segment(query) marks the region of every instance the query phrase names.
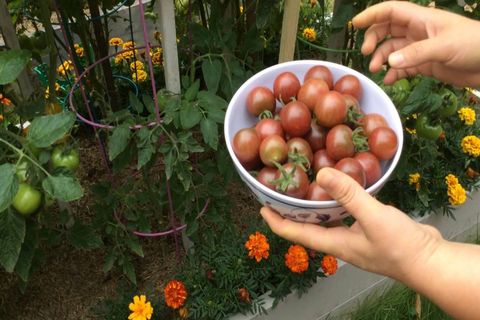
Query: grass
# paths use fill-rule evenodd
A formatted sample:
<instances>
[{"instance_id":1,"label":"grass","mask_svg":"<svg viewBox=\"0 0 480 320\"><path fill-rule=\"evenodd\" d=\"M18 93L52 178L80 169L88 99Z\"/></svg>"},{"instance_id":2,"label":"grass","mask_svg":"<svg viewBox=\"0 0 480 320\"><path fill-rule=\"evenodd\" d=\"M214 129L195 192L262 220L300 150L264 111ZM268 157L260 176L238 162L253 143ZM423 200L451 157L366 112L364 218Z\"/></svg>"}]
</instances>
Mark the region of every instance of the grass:
<instances>
[{"instance_id":1,"label":"grass","mask_svg":"<svg viewBox=\"0 0 480 320\"><path fill-rule=\"evenodd\" d=\"M372 294L368 297L353 311L335 319L368 320L399 320L403 319L407 320L441 320L454 319L447 315L435 305L422 296L421 299L421 308L418 316L416 309L416 293L412 290L406 287L401 284L397 283L385 292L377 292Z\"/></svg>"}]
</instances>

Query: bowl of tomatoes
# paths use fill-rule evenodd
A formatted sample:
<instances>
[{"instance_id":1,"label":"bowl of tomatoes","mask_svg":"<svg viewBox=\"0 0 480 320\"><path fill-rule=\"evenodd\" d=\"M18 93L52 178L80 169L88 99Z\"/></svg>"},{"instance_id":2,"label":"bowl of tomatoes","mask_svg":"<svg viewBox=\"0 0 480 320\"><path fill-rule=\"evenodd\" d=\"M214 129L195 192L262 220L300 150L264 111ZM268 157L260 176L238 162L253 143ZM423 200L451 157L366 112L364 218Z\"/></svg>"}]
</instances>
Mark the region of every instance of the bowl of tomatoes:
<instances>
[{"instance_id":1,"label":"bowl of tomatoes","mask_svg":"<svg viewBox=\"0 0 480 320\"><path fill-rule=\"evenodd\" d=\"M301 60L278 64L260 71L245 82L237 91L229 103L225 118L224 132L228 151L240 176L261 204L272 208L286 218L296 221L312 223L324 223L344 219L348 214L344 208L314 181L318 172L322 167L332 167L349 175L359 183L369 194L374 195L384 186L399 161L403 143L403 133L401 119L393 103L388 96L376 83L357 71L342 65L324 61L310 60Z\"/></svg>"}]
</instances>

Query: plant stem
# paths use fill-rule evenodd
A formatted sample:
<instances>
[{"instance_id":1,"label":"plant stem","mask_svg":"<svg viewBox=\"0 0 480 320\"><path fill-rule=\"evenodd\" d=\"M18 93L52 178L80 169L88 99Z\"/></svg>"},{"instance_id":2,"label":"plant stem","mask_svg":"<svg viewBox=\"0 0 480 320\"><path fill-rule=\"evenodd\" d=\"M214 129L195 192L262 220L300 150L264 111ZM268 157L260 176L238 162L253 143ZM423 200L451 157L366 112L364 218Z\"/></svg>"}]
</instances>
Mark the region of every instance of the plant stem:
<instances>
[{"instance_id":1,"label":"plant stem","mask_svg":"<svg viewBox=\"0 0 480 320\"><path fill-rule=\"evenodd\" d=\"M20 149L16 147L12 144L5 140L1 138L0 137L0 142L4 143L6 145L16 152L17 152L20 158L26 157L25 158L27 159L33 164L36 166L43 172L48 176L51 176L49 172L44 169L38 162L33 159Z\"/></svg>"}]
</instances>

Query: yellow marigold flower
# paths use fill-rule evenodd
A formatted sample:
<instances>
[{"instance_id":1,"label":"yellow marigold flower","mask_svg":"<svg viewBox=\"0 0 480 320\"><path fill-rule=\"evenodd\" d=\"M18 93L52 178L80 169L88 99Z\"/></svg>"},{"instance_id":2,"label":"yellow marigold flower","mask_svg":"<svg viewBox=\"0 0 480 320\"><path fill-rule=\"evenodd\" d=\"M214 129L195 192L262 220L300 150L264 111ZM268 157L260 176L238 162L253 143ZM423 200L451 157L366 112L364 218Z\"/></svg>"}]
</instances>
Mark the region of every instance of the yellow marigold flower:
<instances>
[{"instance_id":1,"label":"yellow marigold flower","mask_svg":"<svg viewBox=\"0 0 480 320\"><path fill-rule=\"evenodd\" d=\"M177 309L183 306L187 297L187 292L184 283L180 281L176 280L172 280L168 282L164 290L164 295L167 306L174 309Z\"/></svg>"},{"instance_id":2,"label":"yellow marigold flower","mask_svg":"<svg viewBox=\"0 0 480 320\"><path fill-rule=\"evenodd\" d=\"M75 43L74 46L75 52L79 57L83 57L84 53L84 48L79 45L80 44Z\"/></svg>"},{"instance_id":3,"label":"yellow marigold flower","mask_svg":"<svg viewBox=\"0 0 480 320\"><path fill-rule=\"evenodd\" d=\"M459 184L458 178L454 175L452 174L448 174L445 178L445 182L448 186L452 186L458 184Z\"/></svg>"},{"instance_id":4,"label":"yellow marigold flower","mask_svg":"<svg viewBox=\"0 0 480 320\"><path fill-rule=\"evenodd\" d=\"M146 80L148 76L147 72L143 70L137 70L137 72L132 73L132 80L133 80L140 83L146 81Z\"/></svg>"},{"instance_id":5,"label":"yellow marigold flower","mask_svg":"<svg viewBox=\"0 0 480 320\"><path fill-rule=\"evenodd\" d=\"M135 70L139 71L140 70L144 70L144 65L141 61L137 60L137 61L131 63L130 66L130 70L133 72L135 72Z\"/></svg>"},{"instance_id":6,"label":"yellow marigold flower","mask_svg":"<svg viewBox=\"0 0 480 320\"><path fill-rule=\"evenodd\" d=\"M155 65L161 65L162 63L162 48L157 48L156 50L151 52L152 62Z\"/></svg>"},{"instance_id":7,"label":"yellow marigold flower","mask_svg":"<svg viewBox=\"0 0 480 320\"><path fill-rule=\"evenodd\" d=\"M472 135L470 135L464 137L461 142L461 145L463 152L474 157L479 157L480 155L480 138L476 136Z\"/></svg>"},{"instance_id":8,"label":"yellow marigold flower","mask_svg":"<svg viewBox=\"0 0 480 320\"><path fill-rule=\"evenodd\" d=\"M122 47L124 50L127 49L133 49L135 46L137 44L133 41L126 41L128 42L124 42L122 46Z\"/></svg>"},{"instance_id":9,"label":"yellow marigold flower","mask_svg":"<svg viewBox=\"0 0 480 320\"><path fill-rule=\"evenodd\" d=\"M138 55L138 50L134 49L136 50L130 50L126 51L121 54L123 59L127 59L128 60L133 58L133 57Z\"/></svg>"},{"instance_id":10,"label":"yellow marigold flower","mask_svg":"<svg viewBox=\"0 0 480 320\"><path fill-rule=\"evenodd\" d=\"M244 9L243 5L240 5L239 8L240 14L243 14L244 10Z\"/></svg>"},{"instance_id":11,"label":"yellow marigold flower","mask_svg":"<svg viewBox=\"0 0 480 320\"><path fill-rule=\"evenodd\" d=\"M151 318L153 314L153 307L152 307L150 302L147 302L145 294L140 296L135 296L132 303L129 304L129 309L133 312L129 315L128 319L131 320L146 320L151 319Z\"/></svg>"},{"instance_id":12,"label":"yellow marigold flower","mask_svg":"<svg viewBox=\"0 0 480 320\"><path fill-rule=\"evenodd\" d=\"M245 244L246 249L249 249L248 256L253 259L254 257L256 261L259 262L263 259L268 259L269 255L269 244L267 239L265 235L257 231L256 230L255 234L251 234Z\"/></svg>"},{"instance_id":13,"label":"yellow marigold flower","mask_svg":"<svg viewBox=\"0 0 480 320\"><path fill-rule=\"evenodd\" d=\"M461 121L463 121L465 124L466 125L470 126L474 124L476 120L476 115L475 110L469 107L461 107L457 112Z\"/></svg>"},{"instance_id":14,"label":"yellow marigold flower","mask_svg":"<svg viewBox=\"0 0 480 320\"><path fill-rule=\"evenodd\" d=\"M414 129L406 127L405 128L405 129L407 132L408 133L411 135L416 135L416 129L412 128Z\"/></svg>"},{"instance_id":15,"label":"yellow marigold flower","mask_svg":"<svg viewBox=\"0 0 480 320\"><path fill-rule=\"evenodd\" d=\"M415 185L416 190L418 191L420 188L420 181L421 175L417 172L418 173L409 174L409 185Z\"/></svg>"},{"instance_id":16,"label":"yellow marigold flower","mask_svg":"<svg viewBox=\"0 0 480 320\"><path fill-rule=\"evenodd\" d=\"M301 273L307 270L309 265L309 259L308 254L306 250L303 246L297 245L291 245L285 255L285 264L292 272L297 273Z\"/></svg>"},{"instance_id":17,"label":"yellow marigold flower","mask_svg":"<svg viewBox=\"0 0 480 320\"><path fill-rule=\"evenodd\" d=\"M114 37L109 40L109 45L112 46L118 47L119 46L123 44L123 40L121 38L117 37Z\"/></svg>"},{"instance_id":18,"label":"yellow marigold flower","mask_svg":"<svg viewBox=\"0 0 480 320\"><path fill-rule=\"evenodd\" d=\"M65 76L67 72L73 70L73 64L71 60L65 60L62 64L58 66L57 71L61 76Z\"/></svg>"},{"instance_id":19,"label":"yellow marigold flower","mask_svg":"<svg viewBox=\"0 0 480 320\"><path fill-rule=\"evenodd\" d=\"M121 64L124 59L123 55L121 54L119 54L115 56L114 60L115 64Z\"/></svg>"},{"instance_id":20,"label":"yellow marigold flower","mask_svg":"<svg viewBox=\"0 0 480 320\"><path fill-rule=\"evenodd\" d=\"M303 31L303 37L307 40L311 42L315 41L317 37L317 34L314 28L305 28Z\"/></svg>"},{"instance_id":21,"label":"yellow marigold flower","mask_svg":"<svg viewBox=\"0 0 480 320\"><path fill-rule=\"evenodd\" d=\"M463 204L466 200L466 192L464 188L463 188L461 184L454 184L456 185L449 186L447 191L449 198L449 202L453 205L459 205Z\"/></svg>"},{"instance_id":22,"label":"yellow marigold flower","mask_svg":"<svg viewBox=\"0 0 480 320\"><path fill-rule=\"evenodd\" d=\"M187 308L183 307L184 308L180 308L178 314L179 312L179 316L181 319L185 319L188 318L189 312Z\"/></svg>"},{"instance_id":23,"label":"yellow marigold flower","mask_svg":"<svg viewBox=\"0 0 480 320\"><path fill-rule=\"evenodd\" d=\"M326 255L322 258L321 265L322 269L325 275L327 275L327 276L335 274L337 270L338 266L337 259L334 257L330 255Z\"/></svg>"}]
</instances>

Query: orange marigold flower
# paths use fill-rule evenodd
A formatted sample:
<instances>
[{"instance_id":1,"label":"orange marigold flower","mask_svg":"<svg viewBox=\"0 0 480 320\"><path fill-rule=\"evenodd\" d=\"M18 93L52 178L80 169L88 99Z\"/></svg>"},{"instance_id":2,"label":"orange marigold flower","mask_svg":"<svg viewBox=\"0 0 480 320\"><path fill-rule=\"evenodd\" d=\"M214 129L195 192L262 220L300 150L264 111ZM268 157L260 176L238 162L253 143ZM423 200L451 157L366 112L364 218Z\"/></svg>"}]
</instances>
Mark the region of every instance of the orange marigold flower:
<instances>
[{"instance_id":1,"label":"orange marigold flower","mask_svg":"<svg viewBox=\"0 0 480 320\"><path fill-rule=\"evenodd\" d=\"M470 135L464 137L461 142L461 145L463 152L471 156L475 157L479 157L480 155L480 138L476 136L472 135Z\"/></svg>"},{"instance_id":2,"label":"orange marigold flower","mask_svg":"<svg viewBox=\"0 0 480 320\"><path fill-rule=\"evenodd\" d=\"M258 263L263 259L268 259L269 255L269 249L270 247L266 236L256 230L256 233L250 235L248 240L245 244L245 247L249 250L248 255L251 259L255 258Z\"/></svg>"},{"instance_id":3,"label":"orange marigold flower","mask_svg":"<svg viewBox=\"0 0 480 320\"><path fill-rule=\"evenodd\" d=\"M238 296L240 300L240 301L248 303L250 303L251 300L249 292L246 288L240 288L238 291Z\"/></svg>"},{"instance_id":4,"label":"orange marigold flower","mask_svg":"<svg viewBox=\"0 0 480 320\"><path fill-rule=\"evenodd\" d=\"M326 255L322 258L321 265L322 269L325 275L327 275L327 276L335 274L337 270L338 266L337 259L334 257L330 255Z\"/></svg>"},{"instance_id":5,"label":"orange marigold flower","mask_svg":"<svg viewBox=\"0 0 480 320\"><path fill-rule=\"evenodd\" d=\"M288 268L293 272L297 273L301 273L307 270L309 265L309 258L306 250L303 246L297 245L291 245L288 250L288 251L285 255L285 263Z\"/></svg>"},{"instance_id":6,"label":"orange marigold flower","mask_svg":"<svg viewBox=\"0 0 480 320\"><path fill-rule=\"evenodd\" d=\"M187 297L187 291L185 286L183 282L176 280L172 280L168 282L164 290L165 302L170 308L177 309L183 306Z\"/></svg>"},{"instance_id":7,"label":"orange marigold flower","mask_svg":"<svg viewBox=\"0 0 480 320\"><path fill-rule=\"evenodd\" d=\"M445 178L445 182L448 186L452 186L457 184L459 183L458 179L455 175L451 174L448 174Z\"/></svg>"},{"instance_id":8,"label":"orange marigold flower","mask_svg":"<svg viewBox=\"0 0 480 320\"><path fill-rule=\"evenodd\" d=\"M128 319L131 320L146 320L151 319L153 312L153 308L151 305L151 303L146 300L146 296L144 295L139 296L135 296L132 303L129 304L129 308L132 313L129 315Z\"/></svg>"},{"instance_id":9,"label":"orange marigold flower","mask_svg":"<svg viewBox=\"0 0 480 320\"><path fill-rule=\"evenodd\" d=\"M466 171L466 175L470 178L474 178L479 176L480 174L480 173L476 171L470 167L468 167Z\"/></svg>"},{"instance_id":10,"label":"orange marigold flower","mask_svg":"<svg viewBox=\"0 0 480 320\"><path fill-rule=\"evenodd\" d=\"M450 204L455 205L460 205L464 203L465 203L466 199L467 199L465 190L460 183L455 185L451 186L448 187L448 191L447 191L449 198L449 200Z\"/></svg>"},{"instance_id":11,"label":"orange marigold flower","mask_svg":"<svg viewBox=\"0 0 480 320\"><path fill-rule=\"evenodd\" d=\"M317 34L314 28L305 28L302 34L305 39L311 42L315 41L317 37Z\"/></svg>"}]
</instances>

